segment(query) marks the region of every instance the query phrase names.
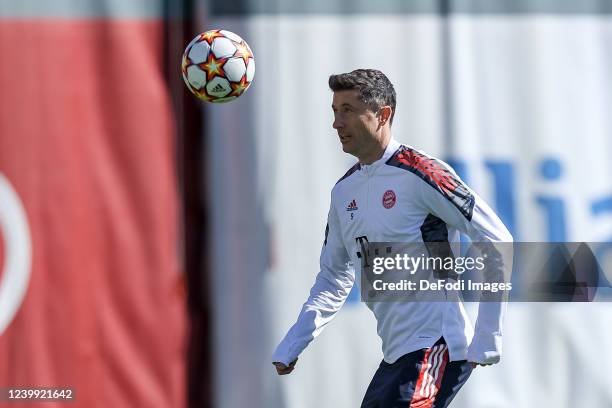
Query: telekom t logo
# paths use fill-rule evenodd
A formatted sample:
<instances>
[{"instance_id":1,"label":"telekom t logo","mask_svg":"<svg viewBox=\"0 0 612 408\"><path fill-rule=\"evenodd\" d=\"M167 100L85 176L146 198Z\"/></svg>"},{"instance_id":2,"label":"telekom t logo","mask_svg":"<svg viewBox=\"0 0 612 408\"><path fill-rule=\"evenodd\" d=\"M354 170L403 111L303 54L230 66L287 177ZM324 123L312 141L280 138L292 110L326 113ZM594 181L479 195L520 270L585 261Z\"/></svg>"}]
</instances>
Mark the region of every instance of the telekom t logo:
<instances>
[{"instance_id":1,"label":"telekom t logo","mask_svg":"<svg viewBox=\"0 0 612 408\"><path fill-rule=\"evenodd\" d=\"M31 237L26 214L21 200L7 178L0 173L0 237L0 245L3 245L0 258L0 303L0 335L5 331L17 312L25 296L29 282L31 270Z\"/></svg>"}]
</instances>

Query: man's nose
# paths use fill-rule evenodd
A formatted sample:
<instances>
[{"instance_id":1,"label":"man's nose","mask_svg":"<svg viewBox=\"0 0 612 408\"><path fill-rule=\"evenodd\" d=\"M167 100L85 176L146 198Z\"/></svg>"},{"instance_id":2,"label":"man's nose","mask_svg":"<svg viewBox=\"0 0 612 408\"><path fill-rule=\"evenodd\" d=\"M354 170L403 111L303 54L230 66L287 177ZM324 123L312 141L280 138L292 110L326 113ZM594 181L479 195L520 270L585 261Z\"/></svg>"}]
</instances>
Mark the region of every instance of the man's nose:
<instances>
[{"instance_id":1,"label":"man's nose","mask_svg":"<svg viewBox=\"0 0 612 408\"><path fill-rule=\"evenodd\" d=\"M344 127L344 123L337 117L335 117L333 123L333 128L336 129L342 129L340 128Z\"/></svg>"}]
</instances>

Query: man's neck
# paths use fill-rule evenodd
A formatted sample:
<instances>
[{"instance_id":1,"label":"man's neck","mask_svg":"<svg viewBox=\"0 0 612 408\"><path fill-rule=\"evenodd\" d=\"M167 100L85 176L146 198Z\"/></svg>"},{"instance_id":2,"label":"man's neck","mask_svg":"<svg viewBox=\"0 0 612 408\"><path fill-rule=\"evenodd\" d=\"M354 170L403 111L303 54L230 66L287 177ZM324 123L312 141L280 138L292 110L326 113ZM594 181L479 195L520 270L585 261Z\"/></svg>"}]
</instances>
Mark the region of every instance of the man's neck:
<instances>
[{"instance_id":1,"label":"man's neck","mask_svg":"<svg viewBox=\"0 0 612 408\"><path fill-rule=\"evenodd\" d=\"M380 141L376 143L376 147L370 150L367 154L363 156L358 158L360 163L364 165L370 165L378 160L383 156L386 149L391 139L391 133L384 135Z\"/></svg>"}]
</instances>

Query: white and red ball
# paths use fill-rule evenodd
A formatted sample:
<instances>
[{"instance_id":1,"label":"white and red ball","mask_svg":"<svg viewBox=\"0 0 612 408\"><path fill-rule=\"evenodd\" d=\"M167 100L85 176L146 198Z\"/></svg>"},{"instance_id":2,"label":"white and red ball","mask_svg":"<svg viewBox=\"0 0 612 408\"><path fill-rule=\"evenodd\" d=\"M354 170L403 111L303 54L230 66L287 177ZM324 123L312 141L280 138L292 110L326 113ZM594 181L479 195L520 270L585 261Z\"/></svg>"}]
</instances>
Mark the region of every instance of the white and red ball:
<instances>
[{"instance_id":1,"label":"white and red ball","mask_svg":"<svg viewBox=\"0 0 612 408\"><path fill-rule=\"evenodd\" d=\"M183 54L181 66L183 78L189 90L199 98L207 102L220 103L232 101L244 93L249 87L254 77L255 69L255 62L253 54L247 43L239 36L227 30L209 30L196 36L187 46Z\"/></svg>"}]
</instances>

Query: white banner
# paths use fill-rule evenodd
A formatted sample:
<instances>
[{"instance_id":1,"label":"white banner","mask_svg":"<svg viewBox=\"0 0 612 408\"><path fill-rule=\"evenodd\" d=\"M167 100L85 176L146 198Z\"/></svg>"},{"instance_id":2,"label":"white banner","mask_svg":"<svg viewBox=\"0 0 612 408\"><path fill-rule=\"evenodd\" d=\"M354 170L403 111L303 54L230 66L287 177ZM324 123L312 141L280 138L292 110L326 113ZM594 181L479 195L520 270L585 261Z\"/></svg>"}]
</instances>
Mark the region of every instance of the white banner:
<instances>
[{"instance_id":1,"label":"white banner","mask_svg":"<svg viewBox=\"0 0 612 408\"><path fill-rule=\"evenodd\" d=\"M393 128L394 138L452 162L467 182L498 211L518 241L612 241L612 185L609 155L612 150L612 74L612 21L611 17L558 15L475 16L461 15L444 20L433 15L344 16L340 15L262 15L214 20L214 27L232 30L249 42L257 62L255 81L245 96L233 103L208 109L215 247L217 342L217 407L357 407L382 356L372 314L353 296L327 330L300 356L295 372L288 376L277 377L269 355L296 318L317 273L332 186L356 160L344 154L332 125L331 94L327 86L328 75L360 68L376 68L386 73L396 87L398 102ZM503 361L496 366L477 369L452 406L474 408L612 406L612 381L604 368L612 365L612 335L608 322L612 307L607 303L589 304L511 304L506 318Z\"/></svg>"}]
</instances>

